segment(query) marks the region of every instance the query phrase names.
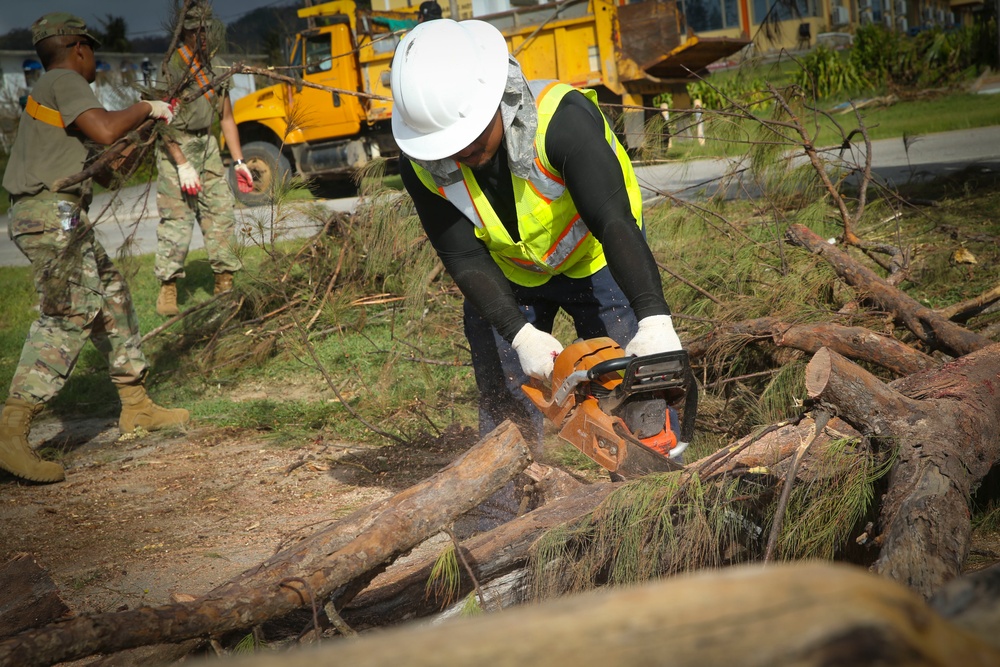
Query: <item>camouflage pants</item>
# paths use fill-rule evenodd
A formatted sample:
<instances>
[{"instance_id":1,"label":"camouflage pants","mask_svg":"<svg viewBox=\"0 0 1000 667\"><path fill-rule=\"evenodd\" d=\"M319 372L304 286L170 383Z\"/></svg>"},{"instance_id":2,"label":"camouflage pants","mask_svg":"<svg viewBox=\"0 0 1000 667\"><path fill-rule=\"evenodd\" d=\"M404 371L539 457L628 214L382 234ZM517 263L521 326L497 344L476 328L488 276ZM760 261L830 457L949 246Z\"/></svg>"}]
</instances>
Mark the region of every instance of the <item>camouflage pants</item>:
<instances>
[{"instance_id":1,"label":"camouflage pants","mask_svg":"<svg viewBox=\"0 0 1000 667\"><path fill-rule=\"evenodd\" d=\"M10 208L9 236L31 263L35 287L40 299L38 318L31 326L8 394L31 403L48 402L64 385L88 339L106 356L112 381L120 386L141 382L147 371L147 362L140 348L140 331L127 284L96 238L85 213L77 204L46 198L19 201Z\"/></svg>"},{"instance_id":2,"label":"camouflage pants","mask_svg":"<svg viewBox=\"0 0 1000 667\"><path fill-rule=\"evenodd\" d=\"M243 266L235 251L235 200L226 177L226 171L222 163L218 141L211 133L201 136L182 133L178 140L185 157L197 171L201 180L202 190L198 195L186 195L181 190L176 167L162 147L157 148L158 185L157 192L157 204L161 218L157 231L158 244L155 262L155 275L161 282L185 277L184 266L196 221L200 226L213 273L238 271Z\"/></svg>"}]
</instances>

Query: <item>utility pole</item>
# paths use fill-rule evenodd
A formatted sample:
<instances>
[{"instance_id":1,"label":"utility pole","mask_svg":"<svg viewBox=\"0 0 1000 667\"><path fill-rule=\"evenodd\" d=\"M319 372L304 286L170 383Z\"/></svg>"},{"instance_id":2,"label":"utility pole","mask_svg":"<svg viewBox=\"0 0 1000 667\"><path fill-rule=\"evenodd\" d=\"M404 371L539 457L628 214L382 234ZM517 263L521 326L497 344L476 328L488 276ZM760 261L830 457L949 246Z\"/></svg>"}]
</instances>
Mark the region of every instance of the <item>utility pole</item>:
<instances>
[{"instance_id":1,"label":"utility pole","mask_svg":"<svg viewBox=\"0 0 1000 667\"><path fill-rule=\"evenodd\" d=\"M449 0L450 16L451 19L457 21L459 20L459 15L458 0ZM1000 4L1000 0L997 0L999 6Z\"/></svg>"},{"instance_id":2,"label":"utility pole","mask_svg":"<svg viewBox=\"0 0 1000 667\"><path fill-rule=\"evenodd\" d=\"M315 22L315 18L310 15L307 19L307 28L311 29L316 27ZM308 8L313 6L313 0L304 0L305 5L304 6Z\"/></svg>"}]
</instances>

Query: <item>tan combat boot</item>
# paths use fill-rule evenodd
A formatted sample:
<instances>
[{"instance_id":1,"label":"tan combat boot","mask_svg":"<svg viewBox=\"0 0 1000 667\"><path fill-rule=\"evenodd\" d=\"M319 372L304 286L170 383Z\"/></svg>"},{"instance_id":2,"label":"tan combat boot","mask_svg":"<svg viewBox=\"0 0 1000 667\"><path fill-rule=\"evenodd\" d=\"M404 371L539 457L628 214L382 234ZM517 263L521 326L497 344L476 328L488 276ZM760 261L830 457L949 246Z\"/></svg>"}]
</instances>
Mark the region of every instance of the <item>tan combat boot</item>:
<instances>
[{"instance_id":1,"label":"tan combat boot","mask_svg":"<svg viewBox=\"0 0 1000 667\"><path fill-rule=\"evenodd\" d=\"M215 279L214 294L217 295L232 290L233 286L233 276L232 272L223 272L215 274Z\"/></svg>"},{"instance_id":2,"label":"tan combat boot","mask_svg":"<svg viewBox=\"0 0 1000 667\"><path fill-rule=\"evenodd\" d=\"M32 417L42 408L41 404L34 405L16 397L8 397L0 419L0 468L20 477L31 481L50 483L66 479L63 467L58 463L42 460L29 445L28 438Z\"/></svg>"},{"instance_id":3,"label":"tan combat boot","mask_svg":"<svg viewBox=\"0 0 1000 667\"><path fill-rule=\"evenodd\" d=\"M178 314L176 281L170 281L162 282L156 305L156 310L159 315L164 316L173 316Z\"/></svg>"},{"instance_id":4,"label":"tan combat boot","mask_svg":"<svg viewBox=\"0 0 1000 667\"><path fill-rule=\"evenodd\" d=\"M190 417L189 411L182 408L169 409L156 405L146 393L144 386L140 385L118 386L118 390L122 404L119 426L121 433L131 433L138 427L151 431L187 423Z\"/></svg>"}]
</instances>

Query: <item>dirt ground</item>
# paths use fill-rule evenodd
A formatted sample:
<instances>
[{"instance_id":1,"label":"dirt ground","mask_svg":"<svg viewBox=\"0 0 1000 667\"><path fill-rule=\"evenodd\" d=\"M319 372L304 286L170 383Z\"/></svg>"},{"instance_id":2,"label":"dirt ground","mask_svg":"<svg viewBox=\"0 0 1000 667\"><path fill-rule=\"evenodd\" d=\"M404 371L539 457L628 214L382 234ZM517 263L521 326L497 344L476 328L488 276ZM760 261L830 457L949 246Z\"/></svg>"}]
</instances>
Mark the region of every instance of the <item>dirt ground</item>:
<instances>
[{"instance_id":1,"label":"dirt ground","mask_svg":"<svg viewBox=\"0 0 1000 667\"><path fill-rule=\"evenodd\" d=\"M130 439L119 438L117 424L111 418L61 422L44 416L33 428L31 443L65 450L66 482L49 485L30 485L0 471L0 566L18 554L28 554L52 576L72 614L115 611L168 603L174 594L200 595L265 560L300 536L308 535L360 507L385 498L435 473L478 440L471 429L456 430L406 446L370 446L316 439L293 446L277 445L264 432L200 427ZM978 569L1000 561L1000 545L995 534L974 543L969 569Z\"/></svg>"},{"instance_id":2,"label":"dirt ground","mask_svg":"<svg viewBox=\"0 0 1000 667\"><path fill-rule=\"evenodd\" d=\"M0 564L23 552L31 555L53 578L72 613L105 612L166 603L174 593L200 595L266 559L299 536L306 535L351 512L429 477L476 441L471 430L453 432L407 446L361 446L318 439L290 447L273 445L264 433L196 427L183 432L149 434L133 439L119 438L117 424L110 419L63 422L42 417L33 427L31 443L65 450L66 480L60 484L30 485L0 470Z\"/></svg>"}]
</instances>

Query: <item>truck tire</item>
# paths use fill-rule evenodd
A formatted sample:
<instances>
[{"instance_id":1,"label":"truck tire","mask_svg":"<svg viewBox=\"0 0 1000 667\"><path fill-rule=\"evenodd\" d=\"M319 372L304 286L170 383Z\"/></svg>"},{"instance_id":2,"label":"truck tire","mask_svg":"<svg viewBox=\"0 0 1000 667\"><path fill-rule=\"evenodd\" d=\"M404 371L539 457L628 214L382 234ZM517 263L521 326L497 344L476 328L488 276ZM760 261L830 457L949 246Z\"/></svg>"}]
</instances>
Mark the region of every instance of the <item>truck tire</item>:
<instances>
[{"instance_id":1,"label":"truck tire","mask_svg":"<svg viewBox=\"0 0 1000 667\"><path fill-rule=\"evenodd\" d=\"M273 201L276 188L281 188L291 175L291 164L276 145L262 141L255 141L242 146L243 158L254 176L254 187L250 193L241 193L238 188L234 171L230 168L228 175L231 188L239 202L247 206L258 206L268 204Z\"/></svg>"}]
</instances>

